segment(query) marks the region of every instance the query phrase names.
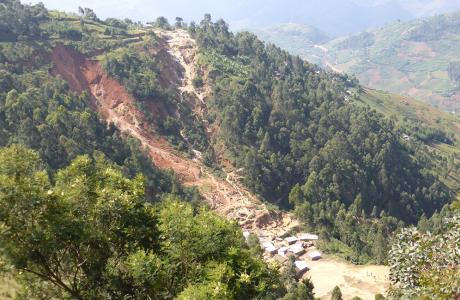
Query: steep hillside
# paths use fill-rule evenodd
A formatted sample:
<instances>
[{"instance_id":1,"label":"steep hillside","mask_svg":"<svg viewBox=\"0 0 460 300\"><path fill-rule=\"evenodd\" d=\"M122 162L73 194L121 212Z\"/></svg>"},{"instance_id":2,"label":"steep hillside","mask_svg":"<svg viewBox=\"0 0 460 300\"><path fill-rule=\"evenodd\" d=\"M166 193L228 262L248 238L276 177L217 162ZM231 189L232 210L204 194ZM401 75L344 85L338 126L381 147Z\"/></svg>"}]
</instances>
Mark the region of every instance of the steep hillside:
<instances>
[{"instance_id":1,"label":"steep hillside","mask_svg":"<svg viewBox=\"0 0 460 300\"><path fill-rule=\"evenodd\" d=\"M294 208L297 215L309 229L319 232L330 241L341 241L333 246L334 251L340 250L347 258L357 262L366 262L371 257L384 260L385 239L399 226L416 222L423 215L430 215L450 201L458 184L455 180L447 187L437 172L437 162L429 149L431 143L436 143L434 136L419 136L408 142L404 135L413 128L407 123L397 123L367 106L358 103L355 98L368 97L363 89L350 77L322 70L271 45L266 46L250 33L232 34L222 22L213 23L208 17L197 26L192 26L189 30L196 39L200 48L200 69L197 75L213 86L212 95L208 107L211 124L219 128L211 144L216 152L217 161L227 160L242 170L243 182L249 189L266 200L286 208ZM456 166L459 160L454 158L451 166Z\"/></svg>"},{"instance_id":2,"label":"steep hillside","mask_svg":"<svg viewBox=\"0 0 460 300\"><path fill-rule=\"evenodd\" d=\"M330 37L318 29L312 26L294 23L285 23L280 25L263 28L252 28L247 30L252 32L265 42L269 42L283 47L291 52L299 55L303 57L309 57L315 54L314 45L325 43L331 39Z\"/></svg>"},{"instance_id":3,"label":"steep hillside","mask_svg":"<svg viewBox=\"0 0 460 300\"><path fill-rule=\"evenodd\" d=\"M305 57L326 66L330 66L337 70L356 75L362 85L410 96L450 112L453 111L458 112L460 108L460 97L458 75L458 67L460 56L457 50L460 46L460 13L454 13L408 22L400 22L356 35L331 41L316 48L316 53Z\"/></svg>"},{"instance_id":4,"label":"steep hillside","mask_svg":"<svg viewBox=\"0 0 460 300\"><path fill-rule=\"evenodd\" d=\"M368 106L387 116L395 121L401 135L407 139L412 143L417 143L423 146L423 152L427 153L430 158L437 173L443 181L456 193L460 193L460 169L457 167L460 162L460 121L458 116L445 112L423 103L413 98L376 90L366 89L354 100L356 104Z\"/></svg>"},{"instance_id":5,"label":"steep hillside","mask_svg":"<svg viewBox=\"0 0 460 300\"><path fill-rule=\"evenodd\" d=\"M9 22L0 24L0 271L0 298L48 299L170 299L201 294L200 298L240 298L283 297L287 292L279 271L265 263L257 251L249 249L239 226L205 208L214 199L216 211L240 221L242 227L256 230L261 227L261 234L280 234L297 223L285 213L268 213L265 205L250 197L229 173L228 179L215 177L197 160L190 156L194 149L181 152L174 149L176 141L188 141L188 136L178 137L171 142L157 132L165 129L162 123L184 112L174 97L187 93L187 79L181 84L185 65L178 61L185 32L176 32L169 45L166 37L157 38L154 33L139 29L131 23L117 20L99 21L91 10L85 9L80 17L55 12L51 14L41 5L29 6L13 0L0 3L0 20ZM164 64L158 77L139 77L135 84L148 82L143 90L131 91L127 82L118 80L107 73L97 56L114 55L127 49L152 55ZM303 287L303 283L294 283L294 289ZM241 209L248 214L236 215Z\"/></svg>"},{"instance_id":6,"label":"steep hillside","mask_svg":"<svg viewBox=\"0 0 460 300\"><path fill-rule=\"evenodd\" d=\"M77 92L89 91L95 108L106 121L115 125L120 131L136 138L151 157L156 166L173 171L184 185L196 187L214 210L231 219L237 220L242 227L250 230L259 231L261 235L279 236L290 230L296 223L288 214L269 213L265 205L251 195L235 180L235 176L231 173L227 174L225 179L216 177L201 161L201 153L197 150L192 149L194 157L188 157L174 149L167 140L157 133L157 128L147 121L143 112L139 110L134 97L117 81L107 75L98 61L88 59L71 49L58 44L53 50L52 59L55 66L54 72L64 77ZM160 47L152 54L158 57L158 53L165 53L164 62L175 76L169 76L170 80L176 80L180 101L185 101L193 97L197 98L199 102L193 104L195 110L203 109L204 95L196 90L192 84L192 73L195 63L194 58L196 47L194 42L184 30L172 31L157 31ZM162 116L153 104L147 107L149 114L160 124ZM175 116L180 120L180 115L175 111Z\"/></svg>"},{"instance_id":7,"label":"steep hillside","mask_svg":"<svg viewBox=\"0 0 460 300\"><path fill-rule=\"evenodd\" d=\"M79 16L46 10L42 5L24 6L14 0L10 0L0 14L10 22L1 25L0 138L1 151L0 224L11 230L0 230L1 252L20 271L27 263L51 285L63 288L50 296L37 280L33 288L55 299L67 294L86 299L94 295L132 295L161 293L160 299L198 294L207 299L219 286L232 298L274 298L309 291L310 281L295 282L295 266L287 262L282 275L262 261L260 242L287 243L282 239L289 234L304 231L316 232L320 238L314 245L326 253L325 269L334 272L334 265L340 266L340 274L333 277L343 286L347 297L355 293L367 298L384 291L388 267L356 267L336 262L326 255L333 253L357 264L386 263L389 240L398 229L449 213L458 185L458 158L447 159L445 168L437 163L445 160L433 148L456 145L457 131L444 132L457 121L430 112L419 114L423 109L406 100L408 109L383 93L365 89L348 75L325 71L272 45L265 45L255 36L246 32L233 34L223 20L213 22L208 14L200 23L170 25L160 17L153 26L114 19L100 21L91 9L82 9ZM323 297L332 287L326 272L310 272ZM204 206L235 222L229 222L205 210ZM14 242L19 240L22 252L17 257ZM246 244L238 225L249 233ZM70 276L63 282L56 279L62 272ZM194 205L177 202L176 198L190 201ZM369 275L364 270L374 270L380 274ZM302 243L301 248L312 247L312 243ZM367 285L360 294L361 283ZM274 259L266 252L266 260Z\"/></svg>"}]
</instances>

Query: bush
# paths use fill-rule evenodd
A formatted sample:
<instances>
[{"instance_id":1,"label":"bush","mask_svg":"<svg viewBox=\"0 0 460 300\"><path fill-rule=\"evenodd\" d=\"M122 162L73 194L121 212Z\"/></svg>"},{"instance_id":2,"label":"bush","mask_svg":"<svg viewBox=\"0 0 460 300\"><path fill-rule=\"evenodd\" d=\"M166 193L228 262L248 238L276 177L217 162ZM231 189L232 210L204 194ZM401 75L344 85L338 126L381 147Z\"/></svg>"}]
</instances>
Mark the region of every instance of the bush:
<instances>
[{"instance_id":1,"label":"bush","mask_svg":"<svg viewBox=\"0 0 460 300\"><path fill-rule=\"evenodd\" d=\"M199 88L203 87L204 83L204 82L201 76L198 75L192 79L192 83L195 88Z\"/></svg>"}]
</instances>

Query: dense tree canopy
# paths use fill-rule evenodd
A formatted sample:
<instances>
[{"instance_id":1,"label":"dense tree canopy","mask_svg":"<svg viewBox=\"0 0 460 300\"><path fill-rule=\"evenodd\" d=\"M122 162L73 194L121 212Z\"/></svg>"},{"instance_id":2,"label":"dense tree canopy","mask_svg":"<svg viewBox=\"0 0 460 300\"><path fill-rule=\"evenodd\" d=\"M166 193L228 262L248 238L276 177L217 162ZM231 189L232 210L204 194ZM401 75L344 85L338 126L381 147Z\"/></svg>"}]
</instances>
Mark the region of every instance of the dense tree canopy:
<instances>
[{"instance_id":1,"label":"dense tree canopy","mask_svg":"<svg viewBox=\"0 0 460 300\"><path fill-rule=\"evenodd\" d=\"M48 13L42 2L36 5L24 5L18 0L5 0L0 3L0 42L9 41L15 41L19 39L29 39L31 40L40 38L40 34L39 23L48 17Z\"/></svg>"},{"instance_id":2,"label":"dense tree canopy","mask_svg":"<svg viewBox=\"0 0 460 300\"><path fill-rule=\"evenodd\" d=\"M194 211L191 205L169 198L157 206L145 202L143 178L127 179L119 169L101 157L92 160L89 156L79 156L55 175L55 184L49 180L37 153L16 144L0 150L0 253L18 274L24 274L20 278L28 281L29 288L25 290L30 298L45 294L49 297L85 299L170 299L175 296L188 299L187 295L204 295L209 299L247 299L264 297L275 298L285 293L276 270L269 269L263 261L252 253L247 247L239 227L205 210Z\"/></svg>"},{"instance_id":3,"label":"dense tree canopy","mask_svg":"<svg viewBox=\"0 0 460 300\"><path fill-rule=\"evenodd\" d=\"M391 267L391 279L394 286L391 292L391 296L397 299L404 298L445 299L457 299L460 295L460 255L459 251L460 243L460 210L455 210L452 215L441 220L439 228L431 228L437 234L432 234L433 231L423 232L423 228L418 229L413 228L405 229L395 237L389 256L389 263Z\"/></svg>"},{"instance_id":4,"label":"dense tree canopy","mask_svg":"<svg viewBox=\"0 0 460 300\"><path fill-rule=\"evenodd\" d=\"M393 122L372 110L352 103L349 99L347 89L360 89L355 81L347 76L326 72L271 45L265 45L253 35L245 32L234 35L228 31L228 26L221 20L213 23L208 15L199 25L191 24L189 31L198 41L202 65L202 73L208 72L208 81L213 87L211 114L220 128L220 140L225 143L227 157L237 166L244 169L245 182L253 191L269 201L286 208L294 207L300 217L312 227L322 232L324 238L339 239L353 249L364 249L360 255L375 256L373 244L383 242L384 238L398 226L398 220L409 223L416 222L423 213L430 215L450 200L452 196L447 189L433 174L428 163L422 160L416 148L403 141ZM375 220L365 221L369 216Z\"/></svg>"}]
</instances>

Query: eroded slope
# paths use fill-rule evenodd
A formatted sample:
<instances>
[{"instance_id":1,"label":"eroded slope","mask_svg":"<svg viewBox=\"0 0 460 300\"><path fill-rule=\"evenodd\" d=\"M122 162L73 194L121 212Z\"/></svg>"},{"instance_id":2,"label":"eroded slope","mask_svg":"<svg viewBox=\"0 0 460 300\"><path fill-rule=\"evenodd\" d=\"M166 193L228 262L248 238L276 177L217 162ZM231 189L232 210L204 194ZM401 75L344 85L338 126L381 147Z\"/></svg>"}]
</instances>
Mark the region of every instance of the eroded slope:
<instances>
[{"instance_id":1,"label":"eroded slope","mask_svg":"<svg viewBox=\"0 0 460 300\"><path fill-rule=\"evenodd\" d=\"M89 59L62 45L57 45L52 54L52 59L55 65L53 72L62 76L68 81L71 88L79 92L88 91L94 107L108 123L112 123L123 132L137 138L149 154L156 165L162 168L173 170L184 184L190 186L197 186L200 191L213 210L231 219L236 220L243 228L254 231L260 235L279 236L298 224L290 214L284 212L278 213L270 212L264 204L244 189L234 178L233 173L229 173L225 180L218 178L207 170L200 160L198 155L192 159L187 158L173 149L166 140L156 133L154 126L146 122L145 117L135 105L135 100L120 83L106 74L98 61ZM198 91L193 87L192 80L194 73L196 46L194 42L185 31L177 31L159 34L166 42L171 58L171 63L183 76L178 83L178 90L182 97L186 94L193 95L197 100L193 105L194 112L202 115L206 111L205 96L206 90Z\"/></svg>"},{"instance_id":2,"label":"eroded slope","mask_svg":"<svg viewBox=\"0 0 460 300\"><path fill-rule=\"evenodd\" d=\"M214 211L239 223L242 228L254 232L260 236L275 237L281 236L299 224L290 213L270 211L259 199L247 191L238 181L238 171L228 167L225 180L216 176L201 162L200 153L194 150L195 158L189 158L177 151L157 132L155 124L149 124L141 111L137 108L134 97L116 80L106 74L98 61L90 59L59 44L52 53L52 59L55 65L53 72L62 76L68 81L71 88L78 92L89 91L93 106L108 123L112 123L123 132L138 139L157 166L174 171L183 184L190 186L196 186ZM206 115L207 111L206 102L210 92L210 87L194 88L192 80L196 73L197 48L195 42L184 30L161 32L156 33L161 40L161 46L168 50L162 52L163 57L169 55L169 72L177 72L177 91L181 101L186 101L207 129ZM384 292L387 281L385 274L389 273L387 267L381 267L384 275L377 281L370 277L354 276L354 266L348 263L340 263L344 267L335 273L333 286L340 283L345 299L357 295L356 282L366 283L366 291L357 294L365 299L369 299L376 292ZM316 287L317 296L326 297L331 286L323 284L326 277L330 278L327 272L308 273ZM165 108L152 109L153 114L165 113ZM374 266L362 267L362 272ZM212 136L212 130L208 129L207 133ZM317 267L319 271L322 267L320 262ZM177 118L177 112L172 112ZM324 263L328 265L329 258Z\"/></svg>"}]
</instances>

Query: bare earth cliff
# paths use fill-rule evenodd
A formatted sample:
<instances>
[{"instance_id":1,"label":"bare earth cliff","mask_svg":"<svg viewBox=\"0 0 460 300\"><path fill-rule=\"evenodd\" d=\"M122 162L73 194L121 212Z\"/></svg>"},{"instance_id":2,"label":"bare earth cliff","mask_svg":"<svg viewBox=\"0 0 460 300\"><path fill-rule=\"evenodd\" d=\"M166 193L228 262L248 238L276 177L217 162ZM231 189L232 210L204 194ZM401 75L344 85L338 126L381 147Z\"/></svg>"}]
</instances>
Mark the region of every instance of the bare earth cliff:
<instances>
[{"instance_id":1,"label":"bare earth cliff","mask_svg":"<svg viewBox=\"0 0 460 300\"><path fill-rule=\"evenodd\" d=\"M73 90L79 92L88 91L93 106L108 123L112 123L122 132L138 139L157 167L173 170L184 185L197 187L212 209L221 215L236 221L245 230L256 233L260 237L273 238L283 236L299 224L292 214L285 212L272 212L258 199L249 192L239 183L237 172L228 166L225 179L218 178L207 169L201 161L200 153L194 150L195 157L191 159L173 149L166 139L157 134L154 124L149 124L143 114L135 105L136 99L116 80L105 73L98 61L90 59L62 45L57 45L53 51L51 57L54 64L53 73L62 76ZM207 134L212 135L214 129L208 128L206 118L207 107L206 101L210 93L210 86L198 89L192 85L192 79L196 73L197 47L195 41L183 30L156 32L161 40L159 51L168 62L169 81L176 85L180 97L187 98L192 110L202 119ZM357 295L365 299L373 299L375 293L383 293L388 283L388 268L381 266L368 266L358 267L326 257L320 261L311 263L311 269L306 276L311 276L315 287L316 296L326 296L335 285L339 285L346 299ZM160 116L168 113L166 108L152 105L148 108L153 117ZM174 112L175 117L180 118L179 114Z\"/></svg>"}]
</instances>

